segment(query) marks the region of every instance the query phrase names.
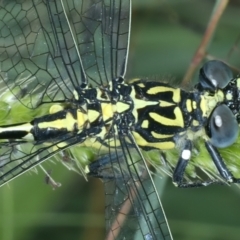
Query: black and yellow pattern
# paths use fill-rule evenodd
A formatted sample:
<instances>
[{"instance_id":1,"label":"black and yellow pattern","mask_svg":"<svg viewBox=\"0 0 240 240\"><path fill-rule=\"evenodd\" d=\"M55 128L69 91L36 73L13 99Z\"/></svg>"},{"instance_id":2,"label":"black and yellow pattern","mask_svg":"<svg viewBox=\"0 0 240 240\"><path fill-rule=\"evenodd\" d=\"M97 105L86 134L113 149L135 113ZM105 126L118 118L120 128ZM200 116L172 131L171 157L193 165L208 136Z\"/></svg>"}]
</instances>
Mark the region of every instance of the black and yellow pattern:
<instances>
[{"instance_id":1,"label":"black and yellow pattern","mask_svg":"<svg viewBox=\"0 0 240 240\"><path fill-rule=\"evenodd\" d=\"M109 172L104 179L106 195L106 228L111 239L131 238L136 231L140 238L171 239L171 235L162 206L148 169L130 131L121 122L121 118L132 113L133 102L127 92L128 86L122 83L125 76L127 63L130 32L131 6L131 0L90 1L88 0L78 1L39 0L41 1L2 1L0 5L1 49L0 77L3 84L1 99L8 101L18 101L29 110L30 119L28 123L21 121L22 116L5 121L0 130L1 140L0 159L1 177L1 184L7 183L11 180L50 158L59 160L70 169L79 172L86 177L86 169L90 162L107 161L106 166L97 170L102 179L104 173ZM128 214L128 224L123 227L123 223L114 224L119 216L126 216L127 212L121 211L121 206L127 203L133 208ZM40 113L31 118L32 111ZM151 205L154 200L155 204Z\"/></svg>"},{"instance_id":2,"label":"black and yellow pattern","mask_svg":"<svg viewBox=\"0 0 240 240\"><path fill-rule=\"evenodd\" d=\"M163 210L142 151L179 149L180 156L173 175L174 182L181 187L203 186L221 181L214 179L209 181L183 182L183 174L190 159L194 141L201 139L205 142L207 151L213 159L224 182L239 182L229 172L217 150L219 148L231 145L236 139L236 134L222 143L223 134L215 138L216 133L213 129L216 123L222 128L223 116L231 116L226 120L236 125L239 109L238 105L239 79L228 78L225 85L215 83L211 77L205 76L192 92L154 81L137 80L130 84L124 83L128 53L131 6L130 0L100 1L96 2L82 1L39 1L29 3L12 1L1 3L2 28L1 79L17 100L31 110L44 105L50 105L49 113L41 114L27 123L11 123L0 127L1 151L0 149L1 185L7 182L53 156L62 157L65 164L74 169L80 168L83 175L89 174L104 179L107 198L106 217L108 234L116 240L128 236L121 224L114 226L115 220L119 215L127 215L119 209L128 199L133 207L129 215L130 225L124 227L136 229L144 239L172 239ZM88 146L96 154L88 161L80 164L76 161L70 163L71 153L70 146L83 149ZM120 191L125 195L122 200L114 201ZM152 199L159 202L157 207L150 206ZM108 189L108 185L114 185L112 192ZM157 222L157 226L153 228L153 222ZM203 68L202 75L207 74ZM44 24L50 22L50 27Z\"/></svg>"}]
</instances>

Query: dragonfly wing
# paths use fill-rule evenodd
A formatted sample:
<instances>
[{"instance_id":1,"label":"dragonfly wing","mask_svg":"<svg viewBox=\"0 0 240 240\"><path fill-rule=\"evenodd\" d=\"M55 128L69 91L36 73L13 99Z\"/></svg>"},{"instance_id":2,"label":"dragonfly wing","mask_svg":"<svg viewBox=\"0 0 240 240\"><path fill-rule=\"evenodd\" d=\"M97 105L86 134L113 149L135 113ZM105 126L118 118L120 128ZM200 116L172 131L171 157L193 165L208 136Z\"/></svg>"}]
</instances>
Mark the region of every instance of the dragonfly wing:
<instances>
[{"instance_id":1,"label":"dragonfly wing","mask_svg":"<svg viewBox=\"0 0 240 240\"><path fill-rule=\"evenodd\" d=\"M71 150L74 151L74 147L68 150L68 152L64 152L62 151L80 142L79 137L75 136L76 137L70 136L72 135L66 136L65 134L64 139L56 140L52 141L49 139L48 143L41 144L37 144L29 142L12 141L0 143L0 186L12 180L18 176L24 173L40 164L46 160L54 156L54 160L59 159L62 161L67 161L63 164L68 165L72 164L73 168L75 163L77 164L73 157L71 159L72 163L69 163L66 157L71 155ZM59 155L55 154L59 153Z\"/></svg>"},{"instance_id":2,"label":"dragonfly wing","mask_svg":"<svg viewBox=\"0 0 240 240\"><path fill-rule=\"evenodd\" d=\"M96 0L90 0L76 1L70 0L56 1L56 0L24 2L6 1L0 2L0 14L1 18L0 23L0 55L1 69L0 78L17 98L26 106L30 108L34 108L43 102L63 101L72 97L72 91L77 87L89 83L93 86L98 86L107 85L113 78L125 76L129 42L130 26L131 0L117 0L113 1L109 0L102 1Z\"/></svg>"},{"instance_id":3,"label":"dragonfly wing","mask_svg":"<svg viewBox=\"0 0 240 240\"><path fill-rule=\"evenodd\" d=\"M66 11L69 12L68 17L71 23L73 35L75 36L76 43L81 56L82 62L90 84L93 86L100 86L107 85L113 78L120 77L124 77L125 73L128 53L130 29L131 0L106 0L102 1L96 0L87 0L79 1L67 0L65 6Z\"/></svg>"},{"instance_id":4,"label":"dragonfly wing","mask_svg":"<svg viewBox=\"0 0 240 240\"><path fill-rule=\"evenodd\" d=\"M172 239L170 231L164 211L149 170L143 157L130 134L117 140L121 142L121 149L111 149L107 155L101 158L96 162L90 165L90 174L103 179L105 186L106 210L105 208L106 216L107 240L124 239L143 239L168 240Z\"/></svg>"},{"instance_id":5,"label":"dragonfly wing","mask_svg":"<svg viewBox=\"0 0 240 240\"><path fill-rule=\"evenodd\" d=\"M0 70L1 68L0 78L7 86L15 97L19 100L26 106L30 108L34 108L43 102L63 101L67 98L72 98L72 92L76 86L85 81L80 57L77 53L74 40L61 1L50 0L46 1L1 1L0 6L0 40Z\"/></svg>"}]
</instances>

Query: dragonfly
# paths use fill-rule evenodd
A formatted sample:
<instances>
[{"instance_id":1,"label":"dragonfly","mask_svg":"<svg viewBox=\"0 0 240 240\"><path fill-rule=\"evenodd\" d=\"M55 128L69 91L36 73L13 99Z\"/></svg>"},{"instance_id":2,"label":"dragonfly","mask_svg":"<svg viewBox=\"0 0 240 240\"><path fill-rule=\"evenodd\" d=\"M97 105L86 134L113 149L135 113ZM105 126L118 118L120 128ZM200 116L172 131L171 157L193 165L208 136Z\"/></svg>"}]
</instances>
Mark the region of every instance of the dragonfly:
<instances>
[{"instance_id":1,"label":"dragonfly","mask_svg":"<svg viewBox=\"0 0 240 240\"><path fill-rule=\"evenodd\" d=\"M86 17L85 22L77 21L75 24L74 17L70 18L70 16L66 26L73 30L69 38L67 31L63 37L63 29L58 24L63 22L64 17L75 14L69 14L70 10L78 7L71 8L71 4L67 3L62 8L60 2L56 4L54 1L44 2L46 1L36 1L31 9L34 12L27 11L32 14L33 19L36 19L35 9L39 9L42 15L37 15L37 20L40 19L41 24L41 28L36 28L40 32L35 32L35 41L29 44L29 48L31 48L31 56L27 56L26 60L31 59L38 67L35 75L28 72L21 72L20 77L14 79L14 83L8 80L13 79L11 75L16 74L15 70L24 66L17 64L14 70L8 68L7 64L3 65L3 69L8 70L3 77L4 81L13 94L22 104L31 109L36 107L44 102L46 105L56 103L53 108L51 105L49 118L44 118L38 121L44 124L53 121L55 116L57 116L55 120L64 119L59 113L68 110L71 103L70 99L78 100L82 98L90 102L96 97L94 92L90 91L95 87L99 87L100 91L96 94L104 95L104 91L110 91L113 97L113 101L117 104L118 92L114 93L114 92L118 87L113 80L113 72L115 73L115 77L120 76L117 81L122 81L125 74L126 68L128 50L129 38L130 2L126 1L113 1L112 13L115 17L115 10L119 15L119 9L123 9L123 15L121 19L121 26L116 33L112 30L109 40L108 33L106 33L106 39L102 39L96 34L94 41L98 42L98 46L103 41L102 46L104 46L104 53L98 52L98 50L91 51L91 34L86 34L85 38L78 40L78 33L74 26L80 26L80 23L85 23L84 26L89 28L90 33L93 26L95 34L97 31L92 24L93 14L97 23L100 19L101 23L102 14L106 11L107 20L111 21L108 14L111 8L107 5L111 3L105 3L105 7L103 12L98 12L100 16L96 14L97 4L102 4L102 0L89 6L87 4ZM144 157L136 144L135 139L123 131L123 135L127 137L123 139L115 136L115 129L108 130L109 136L104 137L105 143L101 142L101 147L100 148L103 152L99 160L90 164L90 175L103 178L108 189L109 184L116 184L119 190L128 192L128 196L132 190L130 182L129 184L130 188L122 190L120 184L126 188L126 184L121 183L124 181L133 181L134 177L129 178L129 172L136 171L135 176L139 176L139 171L142 172L140 163L145 164ZM5 143L7 147L11 147L11 154L16 154L15 158L18 158L18 153L15 151L21 151L19 161L23 158L24 153L28 152L27 158L30 152L34 154L37 153L36 164L32 158L28 162L24 160L21 162L17 161L16 170L20 170L19 166L22 166L20 173L12 171L12 170L8 172L12 175L9 180L6 174L7 179L1 178L5 183L17 175L30 168L31 164L34 166L42 160L50 157L50 155L63 150L62 155L60 153L57 157L61 157L65 159L65 164L68 164L72 157L71 153L64 151L67 147L79 143L85 139L84 136L77 136L80 138L75 138L66 134L66 132L52 132L56 142L49 141L46 145L46 138L41 139L37 139L37 143L34 147L29 149L29 143L26 144L26 140L32 140L27 138L31 137L26 129L31 129L30 125L18 125L13 131L13 126L2 131L2 133L7 139L11 137L8 135L14 132L15 136L11 141ZM151 178L151 174L147 170L145 178L142 176L141 180L132 188L138 190L139 186L144 189L143 180L147 183L150 182L150 187L153 187L152 193L159 203L158 209L152 209L152 211L157 213L160 210L163 215L163 222L158 219L155 219L159 225L155 230L150 230L152 227L151 220L144 220L148 225L146 233L142 233L145 238L149 239L153 238L160 239L157 235L160 234L171 238L161 204L159 200ZM40 57L45 57L48 61L47 73L56 81L53 82L42 82L38 80L43 74L44 67L40 61ZM110 50L111 54L107 53L106 46L109 46L109 42L116 43L118 38L127 45L119 46L123 43L116 47L120 47L117 52L113 45ZM132 155L136 155L134 158L141 162L138 163L138 169L133 169L129 170L129 166L134 166L134 164L129 164L133 159ZM50 21L54 27L54 28L47 29L43 28L45 22L48 16L51 16ZM107 210L111 217L113 207L118 209L120 205L118 204L114 205L112 202ZM15 11L15 9L10 6L15 6L15 2L6 4L6 11ZM79 43L78 53L71 54L71 50ZM72 34L77 41L68 46L71 42L68 41ZM88 136L93 136L92 141L94 141L95 132L91 132L92 128L89 128ZM8 161L6 158L2 158L3 167L7 167ZM47 50L50 52L45 52L43 44L53 47ZM137 206L141 203L137 203L133 200L137 210L142 211L143 209ZM21 13L26 12L25 8L26 5L22 4L20 9L22 9ZM25 130L21 130L21 136L16 134L20 126ZM128 86L120 83L125 87L121 94L124 95L123 92L128 90ZM78 71L71 69L69 62L76 67ZM115 149L120 146L120 153L118 150L110 151L111 147ZM27 149L18 148L22 145L27 144ZM62 38L66 41L65 43L59 42L57 40ZM132 197L128 197L129 200L134 199L136 194L132 194ZM94 112L96 106L91 106L90 110ZM109 192L110 201L112 201L113 194ZM23 141L15 140L15 138L25 138ZM2 156L7 156L9 152L4 152ZM81 117L78 118L85 118L84 114L80 113ZM54 49L55 43L60 49ZM49 85L49 93L46 89L46 85ZM106 96L101 96L100 99L107 99ZM106 161L107 165L112 164L110 168L105 166ZM148 169L147 165L143 165L143 169ZM110 226L106 228L108 229L113 226L110 220ZM107 68L111 73L105 73ZM81 79L81 85L76 80ZM143 226L141 226L139 231L143 231ZM136 219L136 212L132 219ZM94 125L94 120L89 122ZM50 154L43 151L49 150ZM35 97L35 93L41 99ZM65 135L64 141L61 135ZM106 60L103 65L102 59ZM115 59L114 64L112 63L112 59ZM69 91L72 89L76 90L73 92ZM90 142L88 146L94 145ZM113 19L113 29L115 23ZM66 46L66 48L61 48L61 46ZM101 74L106 78L101 78ZM127 171L123 168L124 164ZM68 116L72 122L71 116ZM53 123L57 125L59 123L55 122ZM125 171L127 172L126 176L124 175ZM116 236L117 236L122 233L117 233ZM95 22L96 27L99 25ZM103 31L101 28L100 35ZM119 145L118 140L122 143ZM119 213L116 209L114 212ZM150 211L149 216L153 213ZM21 49L19 45L17 49ZM82 102L78 104L82 106ZM103 118L107 118L105 114ZM150 201L148 197L146 201ZM164 227L160 224L164 223ZM109 233L113 235L113 231ZM18 62L17 57L15 62ZM27 62L22 65L27 65ZM51 68L51 65L56 67ZM45 141L44 144L40 141ZM122 169L119 173L119 168ZM39 22L35 24L38 26ZM18 51L21 53L22 49ZM58 69L56 71L51 69ZM67 145L64 144L66 140ZM121 160L124 159L125 163ZM114 35L118 33L120 35ZM63 91L62 89L68 89ZM105 157L107 154L107 160ZM120 21L119 19L115 21Z\"/></svg>"},{"instance_id":2,"label":"dragonfly","mask_svg":"<svg viewBox=\"0 0 240 240\"><path fill-rule=\"evenodd\" d=\"M0 155L1 179L1 185L5 184L25 172L33 168L53 156L57 158L63 158L64 164L73 169L79 163L73 159L75 155L83 156L82 149L76 152L66 150L71 146L75 148L87 147L92 148L99 160L93 162L90 168L86 170L88 164L78 167L83 175L89 174L104 179L106 199L106 217L107 239L116 239L131 238L131 230L134 234L135 230L144 239L172 239L164 212L150 173L142 154L131 133L125 133L126 127L132 125L134 117L128 114L123 122L118 116L118 111L129 111L131 107L131 99L125 99L121 94L129 93L130 88L123 83L127 64L130 33L131 7L131 1L59 1L55 0L51 1L40 0L35 1L2 1L1 6L1 80L6 86L1 98L11 103L7 90L25 107L32 110L44 105L50 107L47 115L41 115L34 118L29 122L12 123L11 119L1 126L1 151ZM120 209L127 203L133 209L129 212ZM35 124L39 125L35 130L30 126ZM121 223L124 219L127 214L127 223ZM157 206L153 206L153 201L157 201ZM100 122L107 123L101 126Z\"/></svg>"}]
</instances>

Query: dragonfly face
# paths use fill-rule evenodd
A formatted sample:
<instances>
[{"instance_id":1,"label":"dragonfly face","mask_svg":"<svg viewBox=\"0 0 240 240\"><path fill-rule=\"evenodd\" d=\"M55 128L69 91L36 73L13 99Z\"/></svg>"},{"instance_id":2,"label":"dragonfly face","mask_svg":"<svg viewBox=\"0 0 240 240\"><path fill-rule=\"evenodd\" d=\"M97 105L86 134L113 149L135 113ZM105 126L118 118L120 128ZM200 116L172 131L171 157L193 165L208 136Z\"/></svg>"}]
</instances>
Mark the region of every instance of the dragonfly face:
<instances>
[{"instance_id":1,"label":"dragonfly face","mask_svg":"<svg viewBox=\"0 0 240 240\"><path fill-rule=\"evenodd\" d=\"M94 144L99 143L104 155L95 154L101 160L90 163L90 174L103 178L105 183L107 200L106 210L107 230L111 230L108 234L108 239L121 239L125 237L132 238L130 234L136 229L143 239L171 239L165 216L150 175L137 144L143 149L142 142L136 137L137 129L130 129L128 125L134 125L138 119L133 113L133 117L125 113L132 107L135 112L140 109L128 101L136 102L136 98L124 99L131 94L125 94L112 84L118 78L120 82L119 86L125 86L121 82L125 75L128 52L130 11L130 1L93 2L85 1L74 2L42 1L17 3L13 1L2 3L3 23L7 23L2 29L4 41L2 55L4 59L1 69L2 79L13 94L22 104L33 110L41 103L62 105L58 110L50 110L51 114L32 120L31 125L38 127L25 129L25 124L20 126L24 128L25 133L3 143L1 163L4 175L1 180L6 182L45 159L58 152L64 150L62 157L68 162L74 154L64 149L70 146L83 143L98 149ZM2 138L11 139L10 134L18 131L11 126L11 130L1 129ZM121 208L126 204L135 207L129 212L124 212ZM128 222L124 224L117 218L128 214ZM104 122L105 132L96 132L93 128L101 130L103 126L100 121ZM92 99L91 89L99 89ZM22 40L20 36L24 36L23 42L16 43L17 39ZM64 124L66 119L70 120L73 124ZM80 89L82 93L78 95L74 92ZM151 202L156 202L157 206L151 206ZM119 119L119 115L123 116L121 123ZM95 119L103 117L97 123ZM29 133L33 135L33 139L29 138ZM18 137L23 141L15 141ZM72 104L75 108L72 113ZM94 163L101 164L95 167ZM153 227L154 221L158 224ZM50 26L44 25L51 22ZM96 114L103 111L102 115Z\"/></svg>"}]
</instances>

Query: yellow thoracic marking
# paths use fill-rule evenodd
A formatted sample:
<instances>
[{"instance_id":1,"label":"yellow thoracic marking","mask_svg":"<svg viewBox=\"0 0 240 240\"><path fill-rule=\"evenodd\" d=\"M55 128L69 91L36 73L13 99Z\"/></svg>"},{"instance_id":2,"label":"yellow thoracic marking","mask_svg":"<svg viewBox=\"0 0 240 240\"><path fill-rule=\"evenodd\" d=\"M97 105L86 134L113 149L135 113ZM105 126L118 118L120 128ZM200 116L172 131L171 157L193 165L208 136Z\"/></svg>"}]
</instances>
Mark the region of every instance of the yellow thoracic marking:
<instances>
[{"instance_id":1,"label":"yellow thoracic marking","mask_svg":"<svg viewBox=\"0 0 240 240\"><path fill-rule=\"evenodd\" d=\"M77 110L77 119L78 129L82 129L88 119L87 115L82 112L79 110Z\"/></svg>"},{"instance_id":2,"label":"yellow thoracic marking","mask_svg":"<svg viewBox=\"0 0 240 240\"><path fill-rule=\"evenodd\" d=\"M56 105L52 105L49 110L50 115L51 114L54 114L55 113L63 110L64 109L63 106L62 106L58 104L54 104Z\"/></svg>"},{"instance_id":3,"label":"yellow thoracic marking","mask_svg":"<svg viewBox=\"0 0 240 240\"><path fill-rule=\"evenodd\" d=\"M146 101L141 99L137 99L133 98L134 102L134 108L136 109L140 109L151 105L155 105L158 104L158 101Z\"/></svg>"},{"instance_id":4,"label":"yellow thoracic marking","mask_svg":"<svg viewBox=\"0 0 240 240\"><path fill-rule=\"evenodd\" d=\"M117 102L116 104L116 108L118 113L122 113L128 110L129 110L129 105L125 103L121 102Z\"/></svg>"},{"instance_id":5,"label":"yellow thoracic marking","mask_svg":"<svg viewBox=\"0 0 240 240\"><path fill-rule=\"evenodd\" d=\"M160 123L161 124L168 126L175 126L184 127L184 122L183 118L182 113L179 107L175 107L174 111L175 117L175 119L172 119L165 117L153 112L150 112L149 115L153 120Z\"/></svg>"},{"instance_id":6,"label":"yellow thoracic marking","mask_svg":"<svg viewBox=\"0 0 240 240\"><path fill-rule=\"evenodd\" d=\"M161 100L160 99L159 106L162 107L167 107L175 105L174 103L169 102Z\"/></svg>"},{"instance_id":7,"label":"yellow thoracic marking","mask_svg":"<svg viewBox=\"0 0 240 240\"><path fill-rule=\"evenodd\" d=\"M186 104L187 110L188 112L192 112L193 108L192 110L192 101L189 99L187 99Z\"/></svg>"},{"instance_id":8,"label":"yellow thoracic marking","mask_svg":"<svg viewBox=\"0 0 240 240\"><path fill-rule=\"evenodd\" d=\"M174 142L170 141L160 142L148 142L136 132L132 131L134 132L132 132L137 144L141 147L150 147L163 150L170 149L174 148L175 146Z\"/></svg>"},{"instance_id":9,"label":"yellow thoracic marking","mask_svg":"<svg viewBox=\"0 0 240 240\"><path fill-rule=\"evenodd\" d=\"M146 87L145 86L143 83L139 83L138 86L142 88Z\"/></svg>"},{"instance_id":10,"label":"yellow thoracic marking","mask_svg":"<svg viewBox=\"0 0 240 240\"><path fill-rule=\"evenodd\" d=\"M151 131L151 133L154 138L161 139L173 137L173 135L172 134L166 135L168 134L160 134L153 131Z\"/></svg>"},{"instance_id":11,"label":"yellow thoracic marking","mask_svg":"<svg viewBox=\"0 0 240 240\"><path fill-rule=\"evenodd\" d=\"M144 120L141 125L142 128L146 128L146 130L149 126L149 121L148 120Z\"/></svg>"},{"instance_id":12,"label":"yellow thoracic marking","mask_svg":"<svg viewBox=\"0 0 240 240\"><path fill-rule=\"evenodd\" d=\"M196 101L192 101L192 106L194 110L197 108L197 104Z\"/></svg>"},{"instance_id":13,"label":"yellow thoracic marking","mask_svg":"<svg viewBox=\"0 0 240 240\"><path fill-rule=\"evenodd\" d=\"M88 109L88 119L91 123L95 121L100 115L100 113L94 110L90 109L89 111Z\"/></svg>"},{"instance_id":14,"label":"yellow thoracic marking","mask_svg":"<svg viewBox=\"0 0 240 240\"><path fill-rule=\"evenodd\" d=\"M68 131L73 131L76 123L77 123L77 121L73 116L72 114L68 112L66 115L66 123L64 124L68 125L66 127Z\"/></svg>"},{"instance_id":15,"label":"yellow thoracic marking","mask_svg":"<svg viewBox=\"0 0 240 240\"><path fill-rule=\"evenodd\" d=\"M67 112L66 117L65 119L59 119L49 122L42 122L38 124L38 127L43 129L48 128L62 129L65 128L69 131L73 131L74 130L74 126L77 121L76 120L71 113Z\"/></svg>"},{"instance_id":16,"label":"yellow thoracic marking","mask_svg":"<svg viewBox=\"0 0 240 240\"><path fill-rule=\"evenodd\" d=\"M179 103L181 99L180 95L181 91L182 90L178 88L176 89L170 87L160 86L156 86L158 87L153 87L147 90L147 93L150 94L154 95L162 92L172 92L173 94L173 99L172 99L175 103Z\"/></svg>"},{"instance_id":17,"label":"yellow thoracic marking","mask_svg":"<svg viewBox=\"0 0 240 240\"><path fill-rule=\"evenodd\" d=\"M148 106L160 104L159 103L158 101L148 101L136 98L135 99L136 93L134 89L133 88L130 95L134 102L134 109L132 110L132 114L133 114L135 119L138 119L138 115L137 110L140 109L144 108Z\"/></svg>"},{"instance_id":18,"label":"yellow thoracic marking","mask_svg":"<svg viewBox=\"0 0 240 240\"><path fill-rule=\"evenodd\" d=\"M193 120L192 123L193 126L199 126L199 121L195 120Z\"/></svg>"},{"instance_id":19,"label":"yellow thoracic marking","mask_svg":"<svg viewBox=\"0 0 240 240\"><path fill-rule=\"evenodd\" d=\"M110 103L101 103L102 113L103 117L103 121L105 122L109 119L113 117L114 113L113 105Z\"/></svg>"}]
</instances>

